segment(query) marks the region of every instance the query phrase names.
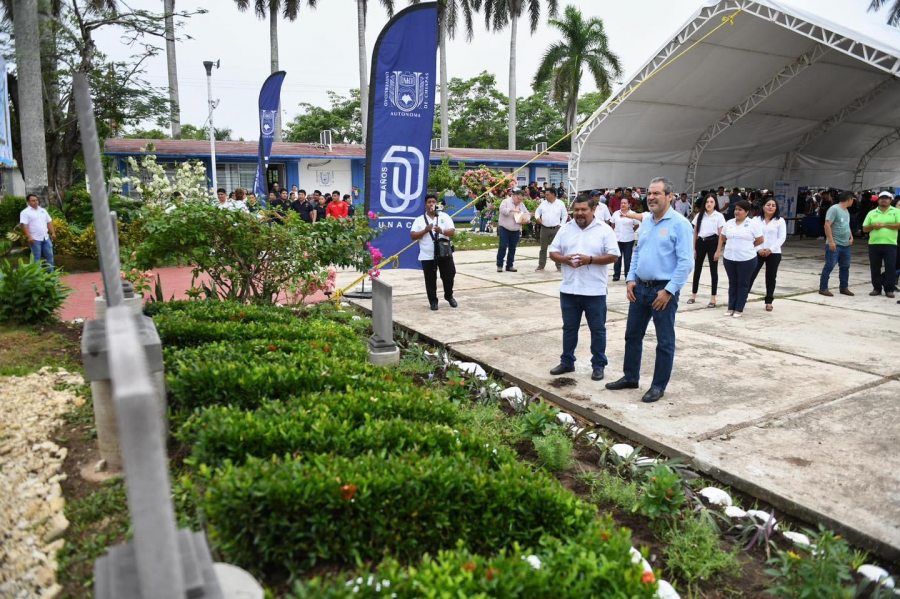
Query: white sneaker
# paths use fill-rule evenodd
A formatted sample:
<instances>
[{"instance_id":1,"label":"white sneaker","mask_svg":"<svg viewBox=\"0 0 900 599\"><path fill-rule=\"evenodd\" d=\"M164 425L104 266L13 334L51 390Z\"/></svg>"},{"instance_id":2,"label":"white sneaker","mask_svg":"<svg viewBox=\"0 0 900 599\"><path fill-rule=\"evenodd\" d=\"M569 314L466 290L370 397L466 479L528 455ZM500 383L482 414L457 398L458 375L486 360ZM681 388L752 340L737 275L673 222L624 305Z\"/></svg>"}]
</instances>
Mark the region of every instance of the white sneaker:
<instances>
[{"instance_id":1,"label":"white sneaker","mask_svg":"<svg viewBox=\"0 0 900 599\"><path fill-rule=\"evenodd\" d=\"M733 310L729 310L725 312L725 315L726 317L733 316L734 312Z\"/></svg>"},{"instance_id":2,"label":"white sneaker","mask_svg":"<svg viewBox=\"0 0 900 599\"><path fill-rule=\"evenodd\" d=\"M732 316L734 318L741 318L742 316L742 312L734 312Z\"/></svg>"}]
</instances>

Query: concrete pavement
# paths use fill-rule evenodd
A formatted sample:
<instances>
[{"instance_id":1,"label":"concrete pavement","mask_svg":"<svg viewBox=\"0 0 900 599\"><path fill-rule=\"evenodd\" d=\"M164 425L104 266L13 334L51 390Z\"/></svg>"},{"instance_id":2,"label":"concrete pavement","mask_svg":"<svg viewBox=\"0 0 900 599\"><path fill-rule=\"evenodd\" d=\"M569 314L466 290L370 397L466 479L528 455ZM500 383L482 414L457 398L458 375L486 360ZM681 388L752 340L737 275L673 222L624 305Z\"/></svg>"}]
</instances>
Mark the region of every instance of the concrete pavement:
<instances>
[{"instance_id":1,"label":"concrete pavement","mask_svg":"<svg viewBox=\"0 0 900 599\"><path fill-rule=\"evenodd\" d=\"M465 359L473 360L587 418L663 454L689 457L699 469L796 517L835 528L856 543L888 559L900 561L900 307L885 296L869 297L868 262L864 243L855 248L850 282L856 297L818 295L818 277L823 261L823 241L787 241L779 273L773 313L763 311L764 278L760 273L742 319L724 318L728 278L720 265L717 309L705 308L710 294L708 268L704 272L696 305L686 305L691 283L683 289L676 323L677 347L673 378L662 401L649 405L639 402L652 377L655 341L651 326L646 339L640 389L612 392L590 379L589 333L583 324L573 385L555 388L548 370L558 363L561 346L561 321L558 299L559 274L552 267L535 273L537 247L519 248L516 273L496 273L493 249L456 253L458 310L441 301L439 312L430 312L420 271L384 270L383 279L394 287L394 316L396 323L448 347ZM608 301L606 382L621 377L627 304L623 282L610 283ZM351 282L354 273L341 273L338 286ZM837 291L837 268L832 275L832 290ZM367 309L368 300L352 300Z\"/></svg>"}]
</instances>

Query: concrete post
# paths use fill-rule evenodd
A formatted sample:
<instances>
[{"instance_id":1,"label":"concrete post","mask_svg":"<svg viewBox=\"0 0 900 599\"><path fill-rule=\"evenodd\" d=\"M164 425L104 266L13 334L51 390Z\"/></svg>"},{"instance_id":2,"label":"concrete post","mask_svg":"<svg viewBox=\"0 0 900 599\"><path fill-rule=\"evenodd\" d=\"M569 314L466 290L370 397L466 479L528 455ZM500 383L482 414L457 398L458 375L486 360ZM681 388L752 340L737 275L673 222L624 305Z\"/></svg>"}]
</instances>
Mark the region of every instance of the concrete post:
<instances>
[{"instance_id":1,"label":"concrete post","mask_svg":"<svg viewBox=\"0 0 900 599\"><path fill-rule=\"evenodd\" d=\"M374 279L372 283L372 310L373 332L368 344L368 358L371 363L381 366L394 366L399 364L400 352L393 339L392 300L392 287L378 279Z\"/></svg>"}]
</instances>

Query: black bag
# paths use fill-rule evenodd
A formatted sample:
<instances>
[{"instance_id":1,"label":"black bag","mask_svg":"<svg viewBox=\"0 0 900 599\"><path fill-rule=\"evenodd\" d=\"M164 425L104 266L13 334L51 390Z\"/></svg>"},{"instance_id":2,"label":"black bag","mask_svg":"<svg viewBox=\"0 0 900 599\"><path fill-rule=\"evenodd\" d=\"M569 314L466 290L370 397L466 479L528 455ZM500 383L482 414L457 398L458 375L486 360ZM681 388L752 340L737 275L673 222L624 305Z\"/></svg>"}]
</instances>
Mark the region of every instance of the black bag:
<instances>
[{"instance_id":1,"label":"black bag","mask_svg":"<svg viewBox=\"0 0 900 599\"><path fill-rule=\"evenodd\" d=\"M454 249L450 240L445 238L438 238L435 243L435 249L434 253L436 259L444 259L451 258L453 253Z\"/></svg>"}]
</instances>

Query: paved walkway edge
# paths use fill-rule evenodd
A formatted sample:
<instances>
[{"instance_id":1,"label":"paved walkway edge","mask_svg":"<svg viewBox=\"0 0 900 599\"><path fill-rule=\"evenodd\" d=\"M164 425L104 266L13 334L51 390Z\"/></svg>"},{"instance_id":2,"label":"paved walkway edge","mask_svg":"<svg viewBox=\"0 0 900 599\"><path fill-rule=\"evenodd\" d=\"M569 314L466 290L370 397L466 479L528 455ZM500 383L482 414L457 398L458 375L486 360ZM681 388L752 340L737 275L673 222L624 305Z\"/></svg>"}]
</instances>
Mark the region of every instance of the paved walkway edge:
<instances>
[{"instance_id":1,"label":"paved walkway edge","mask_svg":"<svg viewBox=\"0 0 900 599\"><path fill-rule=\"evenodd\" d=\"M870 552L883 559L900 563L900 547L893 546L862 531L838 521L816 510L771 491L740 476L656 440L631 428L572 402L558 395L549 389L541 388L477 359L454 347L454 343L446 344L415 329L395 322L395 326L409 333L414 333L421 339L435 346L444 348L463 361L474 361L480 363L489 373L506 380L533 394L538 393L562 409L578 416L587 421L607 428L618 434L651 450L671 458L683 458L687 463L707 476L771 505L777 510L796 518L812 524L820 523L841 534L855 545ZM371 310L366 305L350 300L353 305L371 315ZM878 383L893 378L887 377Z\"/></svg>"}]
</instances>

